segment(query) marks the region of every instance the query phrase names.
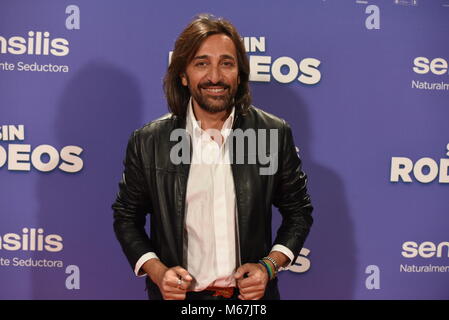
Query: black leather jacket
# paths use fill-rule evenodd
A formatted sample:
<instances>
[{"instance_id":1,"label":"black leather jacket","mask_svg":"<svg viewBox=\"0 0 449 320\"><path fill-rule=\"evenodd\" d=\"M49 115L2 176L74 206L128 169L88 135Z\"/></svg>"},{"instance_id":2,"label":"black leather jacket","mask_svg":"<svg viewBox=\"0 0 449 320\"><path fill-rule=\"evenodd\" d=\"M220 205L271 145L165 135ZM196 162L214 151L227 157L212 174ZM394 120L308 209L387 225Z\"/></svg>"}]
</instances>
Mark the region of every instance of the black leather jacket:
<instances>
[{"instance_id":1,"label":"black leather jacket","mask_svg":"<svg viewBox=\"0 0 449 320\"><path fill-rule=\"evenodd\" d=\"M167 267L180 266L186 267L184 244L185 203L187 182L190 168L189 163L173 164L170 160L170 150L179 141L170 141L170 133L176 128L185 128L185 119L169 114L146 125L132 134L127 147L124 174L119 186L119 192L113 205L115 233L133 270L139 258L147 252L154 252ZM306 188L306 176L301 168L301 161L296 152L290 127L285 121L252 106L244 114L237 109L232 129L278 129L278 169L274 175L260 175L259 169L263 166L260 162L237 164L235 160L231 165L236 194L241 264L254 263L268 254L274 244L280 244L289 248L297 258L313 222L311 215L313 209ZM282 216L282 223L277 232L276 239L272 242L272 205L277 206ZM146 232L144 226L148 212L150 216L150 237ZM245 153L249 149L245 145Z\"/></svg>"}]
</instances>

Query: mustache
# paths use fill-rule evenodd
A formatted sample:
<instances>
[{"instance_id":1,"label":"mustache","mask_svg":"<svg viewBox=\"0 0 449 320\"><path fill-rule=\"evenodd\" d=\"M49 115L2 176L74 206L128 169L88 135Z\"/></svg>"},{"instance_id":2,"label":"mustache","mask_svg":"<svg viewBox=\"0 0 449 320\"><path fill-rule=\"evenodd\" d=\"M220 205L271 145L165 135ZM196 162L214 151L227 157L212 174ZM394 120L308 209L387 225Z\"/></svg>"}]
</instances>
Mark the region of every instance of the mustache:
<instances>
[{"instance_id":1,"label":"mustache","mask_svg":"<svg viewBox=\"0 0 449 320\"><path fill-rule=\"evenodd\" d=\"M215 87L219 86L224 88L225 89L231 88L229 87L231 86L227 84L221 81L220 81L216 83L212 83L211 81L208 81L206 82L201 83L197 86L200 88L206 89L210 87Z\"/></svg>"}]
</instances>

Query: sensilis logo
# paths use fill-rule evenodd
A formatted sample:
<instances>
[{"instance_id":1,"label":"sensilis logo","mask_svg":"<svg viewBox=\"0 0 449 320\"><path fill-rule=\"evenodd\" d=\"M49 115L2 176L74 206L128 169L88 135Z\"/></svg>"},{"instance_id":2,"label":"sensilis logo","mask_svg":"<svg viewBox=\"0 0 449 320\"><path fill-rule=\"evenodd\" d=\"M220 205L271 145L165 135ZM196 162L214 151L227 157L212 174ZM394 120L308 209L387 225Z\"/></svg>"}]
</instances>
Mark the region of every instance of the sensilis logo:
<instances>
[{"instance_id":1,"label":"sensilis logo","mask_svg":"<svg viewBox=\"0 0 449 320\"><path fill-rule=\"evenodd\" d=\"M413 61L413 66L412 68L415 74L421 75L434 76L432 79L437 80L437 79L441 82L431 82L419 80L412 80L412 88L416 89L433 90L449 90L449 83L443 81L448 78L446 77L449 73L448 72L448 64L447 60L441 57L430 58L422 56L416 57Z\"/></svg>"},{"instance_id":2,"label":"sensilis logo","mask_svg":"<svg viewBox=\"0 0 449 320\"><path fill-rule=\"evenodd\" d=\"M24 227L21 234L17 233L7 233L3 235L0 235L0 250L15 251L39 251L58 252L62 251L63 247L63 239L61 235L55 234L50 234L46 235L43 228L39 228L37 229Z\"/></svg>"},{"instance_id":3,"label":"sensilis logo","mask_svg":"<svg viewBox=\"0 0 449 320\"><path fill-rule=\"evenodd\" d=\"M448 73L448 62L443 58L441 58L437 57L437 58L430 59L426 57L415 57L414 62L413 71L418 74L428 74L429 72L435 75L443 75Z\"/></svg>"},{"instance_id":4,"label":"sensilis logo","mask_svg":"<svg viewBox=\"0 0 449 320\"><path fill-rule=\"evenodd\" d=\"M417 242L413 241L407 241L402 244L402 250L401 254L403 258L413 261L412 264L400 264L399 271L407 273L445 273L449 272L449 266L446 264L442 265L432 264L441 259L449 258L449 242L445 241L437 243L430 241ZM430 263L423 264L421 263L427 260L422 259L429 259ZM421 264L413 264L419 260Z\"/></svg>"},{"instance_id":5,"label":"sensilis logo","mask_svg":"<svg viewBox=\"0 0 449 320\"><path fill-rule=\"evenodd\" d=\"M0 61L0 72L4 71L11 72L33 72L56 73L68 73L70 69L69 65L63 64L58 64L65 59L58 59L68 55L70 51L69 42L66 38L58 37L53 35L48 31L32 31L22 34L0 34L0 58L7 57L15 57L25 58L24 60L14 61L10 61L4 60ZM70 5L66 7L64 14L67 15L65 21L65 26L67 30L80 30L80 10L78 6L74 5ZM42 56L47 57L57 57L57 63L52 59L43 63L40 61L32 61Z\"/></svg>"},{"instance_id":6,"label":"sensilis logo","mask_svg":"<svg viewBox=\"0 0 449 320\"><path fill-rule=\"evenodd\" d=\"M51 38L50 32L28 31L28 37L16 36L4 37L6 36L0 36L0 53L2 54L25 55L23 54L32 55L43 55L66 56L69 52L69 43L67 39L63 38Z\"/></svg>"},{"instance_id":7,"label":"sensilis logo","mask_svg":"<svg viewBox=\"0 0 449 320\"><path fill-rule=\"evenodd\" d=\"M426 241L421 243L419 243L412 241L408 241L403 243L402 250L402 256L405 258L414 258L418 256L422 258L434 258L432 257L440 258L449 257L449 242L445 241L446 242L435 243L430 241Z\"/></svg>"}]
</instances>

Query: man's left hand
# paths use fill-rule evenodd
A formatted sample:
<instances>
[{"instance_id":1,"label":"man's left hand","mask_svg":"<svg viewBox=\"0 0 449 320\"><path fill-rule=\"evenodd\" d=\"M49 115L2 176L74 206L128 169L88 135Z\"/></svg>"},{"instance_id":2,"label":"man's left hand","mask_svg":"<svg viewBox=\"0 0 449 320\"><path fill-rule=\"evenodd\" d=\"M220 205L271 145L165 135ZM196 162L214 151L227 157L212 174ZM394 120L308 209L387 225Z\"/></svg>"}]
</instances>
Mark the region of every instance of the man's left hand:
<instances>
[{"instance_id":1,"label":"man's left hand","mask_svg":"<svg viewBox=\"0 0 449 320\"><path fill-rule=\"evenodd\" d=\"M237 282L238 287L240 292L239 299L244 300L257 300L261 299L264 295L267 283L269 279L267 270L259 263L248 263L239 267L236 272L234 276ZM244 278L245 273L249 277Z\"/></svg>"}]
</instances>

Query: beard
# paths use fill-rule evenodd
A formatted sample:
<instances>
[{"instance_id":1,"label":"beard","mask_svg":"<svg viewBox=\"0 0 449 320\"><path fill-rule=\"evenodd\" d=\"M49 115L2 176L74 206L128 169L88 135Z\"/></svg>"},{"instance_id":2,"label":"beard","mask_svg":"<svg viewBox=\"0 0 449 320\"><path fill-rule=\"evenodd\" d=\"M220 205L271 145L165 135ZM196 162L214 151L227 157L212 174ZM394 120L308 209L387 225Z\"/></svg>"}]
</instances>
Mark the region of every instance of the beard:
<instances>
[{"instance_id":1,"label":"beard","mask_svg":"<svg viewBox=\"0 0 449 320\"><path fill-rule=\"evenodd\" d=\"M197 103L201 109L210 113L217 113L229 110L234 106L235 96L237 89L223 82L219 82L215 84L209 82L199 83L196 88L192 89L190 85L189 86L190 92L192 97ZM209 87L220 87L224 88L224 93L221 95L210 95L203 92Z\"/></svg>"}]
</instances>

